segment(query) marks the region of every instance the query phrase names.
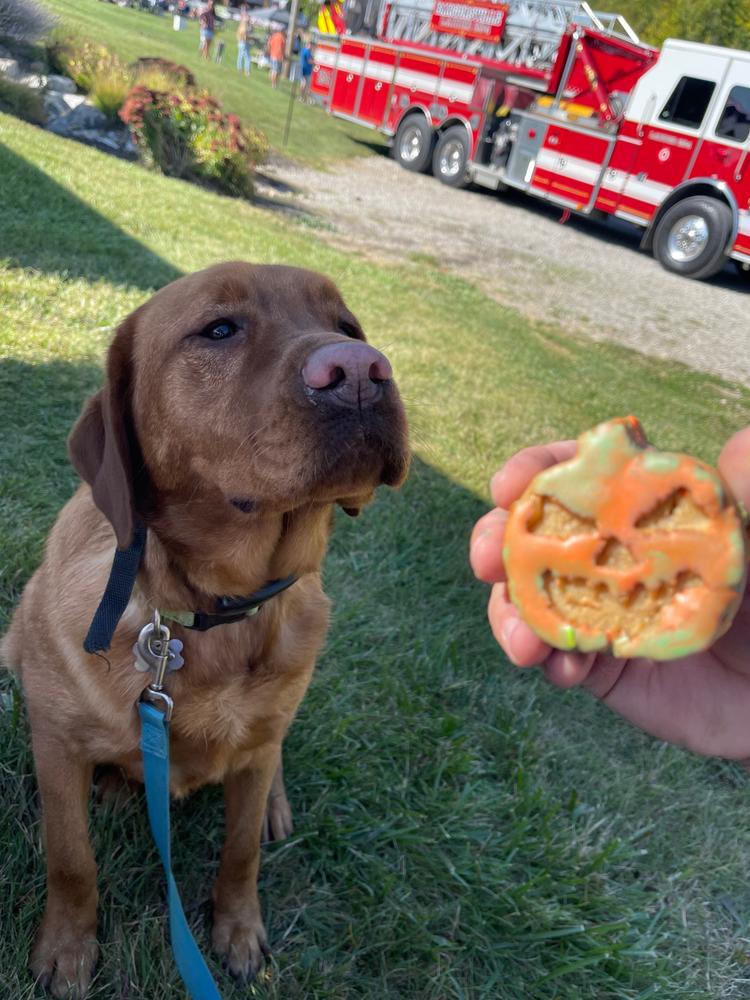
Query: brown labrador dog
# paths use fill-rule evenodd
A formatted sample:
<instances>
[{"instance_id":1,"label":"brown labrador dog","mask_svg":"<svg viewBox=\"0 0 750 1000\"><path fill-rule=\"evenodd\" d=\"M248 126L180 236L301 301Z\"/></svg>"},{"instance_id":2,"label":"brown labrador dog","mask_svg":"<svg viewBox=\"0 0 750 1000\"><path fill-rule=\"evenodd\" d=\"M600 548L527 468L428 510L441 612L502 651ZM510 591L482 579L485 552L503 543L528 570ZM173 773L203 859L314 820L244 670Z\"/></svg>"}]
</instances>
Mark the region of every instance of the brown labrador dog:
<instances>
[{"instance_id":1,"label":"brown labrador dog","mask_svg":"<svg viewBox=\"0 0 750 1000\"><path fill-rule=\"evenodd\" d=\"M180 797L208 782L224 782L227 833L214 891L213 945L237 977L253 975L267 950L256 886L264 812L272 835L286 836L292 823L281 772L281 742L309 683L328 626L329 606L319 577L336 503L355 515L381 483L396 486L406 477L408 458L405 416L387 359L371 346L332 282L317 274L293 268L233 262L214 266L167 285L123 322L109 347L104 388L89 400L68 441L73 463L85 481L62 511L48 539L44 561L28 584L3 643L4 660L21 676L31 725L48 864L46 910L31 953L31 971L59 997L86 993L96 959L96 866L89 840L87 814L94 766L112 765L134 780L143 778L136 704L150 678L134 669L132 646L154 608L209 611L220 596L252 594L269 581L294 575L297 582L265 603L256 615L202 632L172 625L184 645L184 668L167 675L166 688L175 705L171 728L171 792ZM105 658L83 652L82 643L108 579L115 547L129 547L138 522L147 525L147 543L136 584Z\"/></svg>"}]
</instances>

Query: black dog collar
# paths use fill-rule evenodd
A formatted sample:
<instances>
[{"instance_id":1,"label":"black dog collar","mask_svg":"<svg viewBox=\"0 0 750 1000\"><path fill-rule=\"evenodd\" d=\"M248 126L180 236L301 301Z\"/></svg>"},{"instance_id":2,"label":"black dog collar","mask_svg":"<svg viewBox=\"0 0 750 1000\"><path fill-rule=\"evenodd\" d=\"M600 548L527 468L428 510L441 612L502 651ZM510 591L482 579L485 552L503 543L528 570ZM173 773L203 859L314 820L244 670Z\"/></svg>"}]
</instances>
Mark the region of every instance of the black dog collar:
<instances>
[{"instance_id":1,"label":"black dog collar","mask_svg":"<svg viewBox=\"0 0 750 1000\"><path fill-rule=\"evenodd\" d=\"M297 581L294 575L282 579L271 581L247 597L220 597L216 599L213 612L160 610L161 618L172 620L187 628L199 631L206 631L218 625L236 622L257 613L265 602L288 588Z\"/></svg>"},{"instance_id":2,"label":"black dog collar","mask_svg":"<svg viewBox=\"0 0 750 1000\"><path fill-rule=\"evenodd\" d=\"M146 538L146 526L140 521L136 521L132 544L126 549L116 549L108 582L83 644L84 650L89 653L105 652L110 648L113 634L130 599L145 548ZM265 602L285 590L297 581L294 575L282 579L271 581L247 597L234 597L224 596L216 599L214 608L212 612L161 611L161 616L198 631L205 631L218 625L236 622L257 613Z\"/></svg>"}]
</instances>

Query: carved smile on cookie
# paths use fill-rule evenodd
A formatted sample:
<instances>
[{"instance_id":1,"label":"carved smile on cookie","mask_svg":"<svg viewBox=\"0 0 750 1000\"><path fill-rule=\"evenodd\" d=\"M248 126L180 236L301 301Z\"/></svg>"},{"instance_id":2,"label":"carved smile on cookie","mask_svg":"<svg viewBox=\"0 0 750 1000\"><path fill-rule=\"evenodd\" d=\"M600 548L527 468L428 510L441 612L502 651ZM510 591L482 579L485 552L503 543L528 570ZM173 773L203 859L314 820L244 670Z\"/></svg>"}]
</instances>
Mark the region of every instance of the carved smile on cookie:
<instances>
[{"instance_id":1,"label":"carved smile on cookie","mask_svg":"<svg viewBox=\"0 0 750 1000\"><path fill-rule=\"evenodd\" d=\"M746 565L745 538L740 514L715 470L689 456L660 452L649 446L636 419L628 418L603 424L579 438L577 456L538 475L509 513L504 554L510 595L526 622L551 646L589 651L611 648L618 657L676 658L709 646L729 625L740 600Z\"/></svg>"}]
</instances>

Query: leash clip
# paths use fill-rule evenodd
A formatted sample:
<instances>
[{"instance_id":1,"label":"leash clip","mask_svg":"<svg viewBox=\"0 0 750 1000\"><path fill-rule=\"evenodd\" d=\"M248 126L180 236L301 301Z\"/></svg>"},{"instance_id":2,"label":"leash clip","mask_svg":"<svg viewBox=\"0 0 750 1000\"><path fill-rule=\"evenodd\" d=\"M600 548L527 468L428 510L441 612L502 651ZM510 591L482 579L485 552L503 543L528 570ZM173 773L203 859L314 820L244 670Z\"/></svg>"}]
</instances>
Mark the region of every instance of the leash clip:
<instances>
[{"instance_id":1,"label":"leash clip","mask_svg":"<svg viewBox=\"0 0 750 1000\"><path fill-rule=\"evenodd\" d=\"M155 608L152 622L147 623L141 630L133 650L136 660L136 669L153 671L154 675L152 682L143 692L141 698L162 707L167 721L172 718L173 702L163 689L163 684L170 658L170 629L162 623L159 611Z\"/></svg>"}]
</instances>

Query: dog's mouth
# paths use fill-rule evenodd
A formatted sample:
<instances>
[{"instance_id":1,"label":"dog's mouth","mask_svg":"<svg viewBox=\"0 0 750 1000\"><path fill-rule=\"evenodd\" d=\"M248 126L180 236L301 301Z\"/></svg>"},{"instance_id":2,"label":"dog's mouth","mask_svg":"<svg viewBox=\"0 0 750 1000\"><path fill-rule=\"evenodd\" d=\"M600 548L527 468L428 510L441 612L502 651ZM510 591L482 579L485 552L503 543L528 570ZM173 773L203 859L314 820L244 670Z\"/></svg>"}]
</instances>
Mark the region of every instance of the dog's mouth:
<instances>
[{"instance_id":1,"label":"dog's mouth","mask_svg":"<svg viewBox=\"0 0 750 1000\"><path fill-rule=\"evenodd\" d=\"M368 496L380 485L399 486L405 478L409 464L406 418L396 391L391 398L384 398L377 405L364 408L320 407L306 413L304 421L294 421L286 434L276 432L274 445L256 440L247 475L231 475L222 491L228 503L237 510L249 515L271 508L290 509L308 502L340 502L341 498ZM280 443L283 439L288 446L282 449Z\"/></svg>"},{"instance_id":2,"label":"dog's mouth","mask_svg":"<svg viewBox=\"0 0 750 1000\"><path fill-rule=\"evenodd\" d=\"M316 429L318 441L311 455L312 465L317 467L320 481L346 484L354 487L367 486L373 488L379 485L397 486L403 481L409 461L405 417L398 395L392 400L387 393L375 406L338 410L319 421Z\"/></svg>"}]
</instances>

